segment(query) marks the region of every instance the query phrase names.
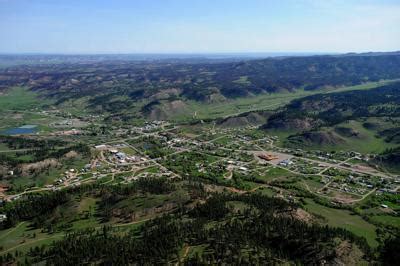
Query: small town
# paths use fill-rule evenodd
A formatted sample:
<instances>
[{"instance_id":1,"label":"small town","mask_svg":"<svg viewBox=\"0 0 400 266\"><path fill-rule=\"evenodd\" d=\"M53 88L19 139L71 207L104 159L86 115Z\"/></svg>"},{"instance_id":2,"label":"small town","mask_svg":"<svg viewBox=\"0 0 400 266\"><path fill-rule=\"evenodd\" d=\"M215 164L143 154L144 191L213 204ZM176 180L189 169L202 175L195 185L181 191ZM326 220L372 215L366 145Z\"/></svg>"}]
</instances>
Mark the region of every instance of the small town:
<instances>
[{"instance_id":1,"label":"small town","mask_svg":"<svg viewBox=\"0 0 400 266\"><path fill-rule=\"evenodd\" d=\"M367 165L371 155L363 155L357 152L344 152L330 153L319 151L304 151L300 149L293 150L273 145L280 140L277 136L270 136L265 134L259 138L245 132L252 132L254 128L230 129L217 128L213 127L208 133L197 135L185 132L189 127L183 129L163 121L152 121L141 127L119 128L112 130L109 134L111 141L96 144L92 146L94 157L80 169L69 168L51 183L41 188L35 187L29 188L20 193L12 195L3 190L1 196L3 201L10 201L19 199L22 195L43 190L57 190L71 186L79 186L90 182L119 183L125 184L143 177L165 177L169 179L180 178L194 174L199 175L206 174L218 179L228 186L237 186L232 179L238 174L245 180L255 180L256 188L271 187L290 176L295 176L299 178L298 185L303 187L309 192L328 199L333 203L351 204L362 200L371 194L389 193L398 194L400 187L400 177L395 175L381 172ZM179 168L179 161L191 166L184 170ZM383 204L382 208L389 208ZM70 123L63 123L70 126Z\"/></svg>"}]
</instances>

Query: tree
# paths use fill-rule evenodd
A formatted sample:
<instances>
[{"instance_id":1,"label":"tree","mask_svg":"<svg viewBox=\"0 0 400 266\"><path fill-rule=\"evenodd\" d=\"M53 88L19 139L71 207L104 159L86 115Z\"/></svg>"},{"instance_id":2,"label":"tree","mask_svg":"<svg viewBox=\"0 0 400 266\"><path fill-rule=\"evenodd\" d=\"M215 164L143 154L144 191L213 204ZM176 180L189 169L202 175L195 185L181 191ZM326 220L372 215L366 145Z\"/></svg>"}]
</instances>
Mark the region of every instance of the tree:
<instances>
[{"instance_id":1,"label":"tree","mask_svg":"<svg viewBox=\"0 0 400 266\"><path fill-rule=\"evenodd\" d=\"M381 260L384 265L398 265L400 261L400 236L395 236L397 237L387 239L384 244L381 251L381 257L380 255Z\"/></svg>"}]
</instances>

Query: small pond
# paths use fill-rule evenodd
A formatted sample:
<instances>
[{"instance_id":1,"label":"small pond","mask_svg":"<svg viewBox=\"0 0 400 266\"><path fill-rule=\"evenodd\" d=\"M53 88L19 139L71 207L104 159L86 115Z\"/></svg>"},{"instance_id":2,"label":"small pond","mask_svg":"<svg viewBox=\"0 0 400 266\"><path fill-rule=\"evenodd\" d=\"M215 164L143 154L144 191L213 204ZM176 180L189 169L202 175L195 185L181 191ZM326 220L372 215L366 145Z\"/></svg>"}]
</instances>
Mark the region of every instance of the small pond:
<instances>
[{"instance_id":1,"label":"small pond","mask_svg":"<svg viewBox=\"0 0 400 266\"><path fill-rule=\"evenodd\" d=\"M1 134L6 135L13 135L28 134L32 134L36 132L37 130L37 126L35 125L24 125L24 126L8 129L4 131L0 132Z\"/></svg>"}]
</instances>

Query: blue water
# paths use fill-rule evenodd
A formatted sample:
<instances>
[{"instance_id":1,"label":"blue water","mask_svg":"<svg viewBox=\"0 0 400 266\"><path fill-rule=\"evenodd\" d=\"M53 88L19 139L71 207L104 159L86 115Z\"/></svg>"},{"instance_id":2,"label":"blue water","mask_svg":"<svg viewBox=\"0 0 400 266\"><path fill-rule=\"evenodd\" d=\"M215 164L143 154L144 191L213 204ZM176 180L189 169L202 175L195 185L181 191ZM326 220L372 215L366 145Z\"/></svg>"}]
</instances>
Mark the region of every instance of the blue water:
<instances>
[{"instance_id":1,"label":"blue water","mask_svg":"<svg viewBox=\"0 0 400 266\"><path fill-rule=\"evenodd\" d=\"M1 132L1 134L6 135L13 135L28 134L32 134L36 132L37 130L37 128L35 127L17 127L19 128L14 128L6 130Z\"/></svg>"}]
</instances>

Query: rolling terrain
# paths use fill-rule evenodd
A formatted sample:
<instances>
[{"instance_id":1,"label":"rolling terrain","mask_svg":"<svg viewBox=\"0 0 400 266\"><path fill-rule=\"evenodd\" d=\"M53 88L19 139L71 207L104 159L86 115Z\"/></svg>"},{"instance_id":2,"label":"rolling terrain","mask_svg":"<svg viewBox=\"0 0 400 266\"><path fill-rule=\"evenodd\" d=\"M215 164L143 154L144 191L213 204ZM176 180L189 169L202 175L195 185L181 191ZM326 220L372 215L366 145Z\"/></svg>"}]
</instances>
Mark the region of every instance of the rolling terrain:
<instances>
[{"instance_id":1,"label":"rolling terrain","mask_svg":"<svg viewBox=\"0 0 400 266\"><path fill-rule=\"evenodd\" d=\"M300 265L395 265L400 236L400 168L400 55L396 52L321 56L283 57L260 59L211 59L201 58L153 59L104 56L37 56L15 59L7 57L7 66L0 69L0 265L150 265L247 265L251 264Z\"/></svg>"},{"instance_id":2,"label":"rolling terrain","mask_svg":"<svg viewBox=\"0 0 400 266\"><path fill-rule=\"evenodd\" d=\"M385 156L379 156L381 164L393 167L396 163L396 148L399 144L398 140L400 116L399 108L400 104L400 83L396 82L391 84L382 86L371 90L353 91L315 95L295 100L270 117L262 127L266 130L279 131L288 131L292 133L286 138L285 146L291 147L314 148L328 150L356 150L361 152L380 153L384 152Z\"/></svg>"},{"instance_id":3,"label":"rolling terrain","mask_svg":"<svg viewBox=\"0 0 400 266\"><path fill-rule=\"evenodd\" d=\"M13 66L0 70L0 89L4 90L16 86L22 86L36 92L43 98L52 100L55 105L65 109L75 109L79 112L104 113L115 119L128 120L144 118L155 119L173 119L182 120L215 118L240 112L258 110L288 102L292 99L309 95L322 90L332 90L355 85L400 78L400 54L382 54L367 54L328 56L280 57L265 59L224 62L209 60L186 60L132 61L119 59L102 61L84 61L50 64ZM211 115L207 110L213 111Z\"/></svg>"}]
</instances>

